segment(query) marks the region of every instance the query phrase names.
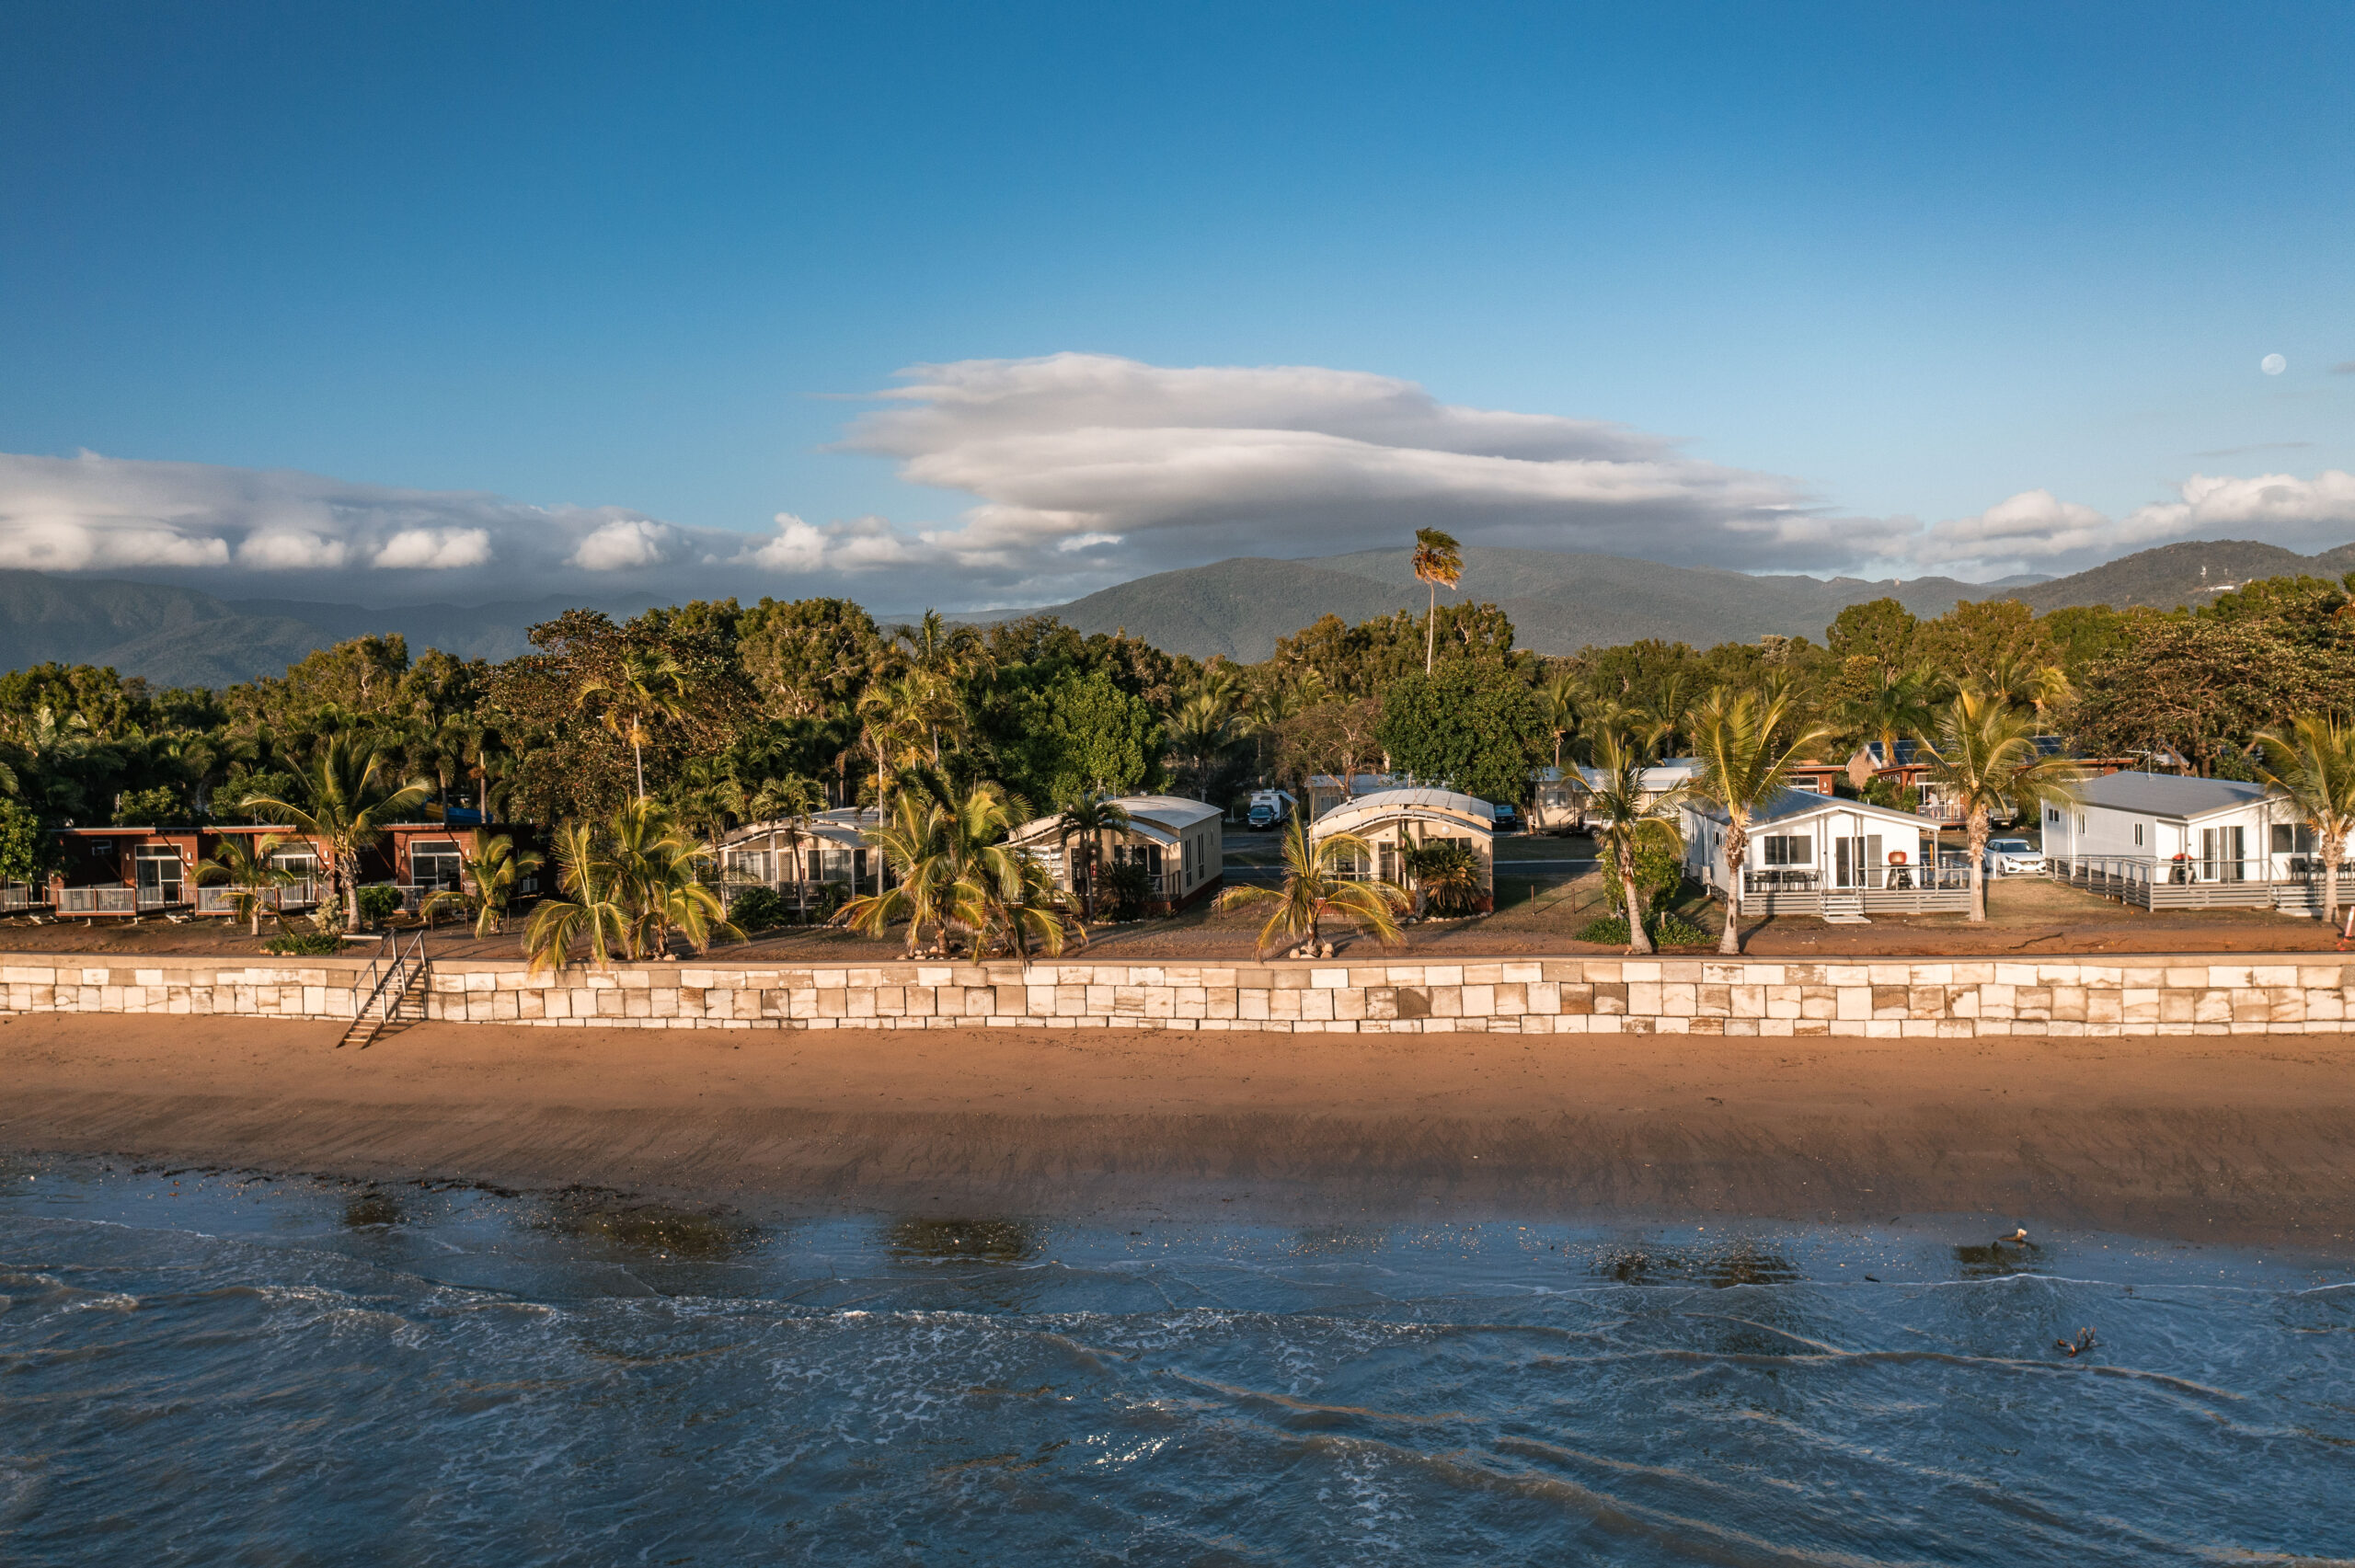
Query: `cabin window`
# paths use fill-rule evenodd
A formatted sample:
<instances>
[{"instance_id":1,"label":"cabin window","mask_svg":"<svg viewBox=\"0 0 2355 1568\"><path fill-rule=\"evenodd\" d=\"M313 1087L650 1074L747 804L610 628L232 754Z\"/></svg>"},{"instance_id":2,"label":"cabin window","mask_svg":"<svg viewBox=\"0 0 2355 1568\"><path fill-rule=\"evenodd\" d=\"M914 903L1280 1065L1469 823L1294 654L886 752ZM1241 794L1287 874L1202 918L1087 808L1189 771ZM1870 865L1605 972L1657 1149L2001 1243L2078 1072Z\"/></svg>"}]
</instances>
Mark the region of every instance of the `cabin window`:
<instances>
[{"instance_id":1,"label":"cabin window","mask_svg":"<svg viewBox=\"0 0 2355 1568\"><path fill-rule=\"evenodd\" d=\"M2062 821L2062 815L2058 809L2047 807L2045 813L2045 818L2048 825L2058 826Z\"/></svg>"},{"instance_id":2,"label":"cabin window","mask_svg":"<svg viewBox=\"0 0 2355 1568\"><path fill-rule=\"evenodd\" d=\"M2277 853L2311 853L2315 848L2315 833L2311 827L2277 824L2271 827L2271 850Z\"/></svg>"},{"instance_id":3,"label":"cabin window","mask_svg":"<svg viewBox=\"0 0 2355 1568\"><path fill-rule=\"evenodd\" d=\"M2136 822L2133 829L2133 841L2137 847L2144 845L2144 823Z\"/></svg>"},{"instance_id":4,"label":"cabin window","mask_svg":"<svg viewBox=\"0 0 2355 1568\"><path fill-rule=\"evenodd\" d=\"M1763 839L1764 864L1770 866L1813 865L1812 840L1810 835L1772 835Z\"/></svg>"},{"instance_id":5,"label":"cabin window","mask_svg":"<svg viewBox=\"0 0 2355 1568\"><path fill-rule=\"evenodd\" d=\"M458 887L461 879L462 861L458 844L454 840L419 840L409 846L412 885L451 888Z\"/></svg>"}]
</instances>

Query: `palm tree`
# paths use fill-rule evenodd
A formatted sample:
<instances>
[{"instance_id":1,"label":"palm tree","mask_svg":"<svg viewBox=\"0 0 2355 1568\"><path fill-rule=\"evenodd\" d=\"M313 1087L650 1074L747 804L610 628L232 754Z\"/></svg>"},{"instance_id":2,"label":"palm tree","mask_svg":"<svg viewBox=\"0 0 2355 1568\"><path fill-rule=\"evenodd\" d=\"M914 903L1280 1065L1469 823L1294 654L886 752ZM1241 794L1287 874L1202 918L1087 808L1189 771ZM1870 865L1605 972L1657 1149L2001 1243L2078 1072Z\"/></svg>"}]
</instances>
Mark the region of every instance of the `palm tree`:
<instances>
[{"instance_id":1,"label":"palm tree","mask_svg":"<svg viewBox=\"0 0 2355 1568\"><path fill-rule=\"evenodd\" d=\"M956 884L964 871L950 812L925 791L903 789L896 794L878 826L862 835L898 873L893 886L849 900L834 918L837 922L864 935L881 937L891 923L906 922L905 956L914 957L923 950L926 926L939 930L941 951L946 952Z\"/></svg>"},{"instance_id":2,"label":"palm tree","mask_svg":"<svg viewBox=\"0 0 2355 1568\"><path fill-rule=\"evenodd\" d=\"M502 834L482 842L475 855L461 858L465 876L473 884L477 915L475 935L484 937L504 932L508 905L521 876L537 870L545 862L537 851L517 851L511 836Z\"/></svg>"},{"instance_id":3,"label":"palm tree","mask_svg":"<svg viewBox=\"0 0 2355 1568\"><path fill-rule=\"evenodd\" d=\"M1792 721L1791 702L1786 692L1769 697L1715 688L1689 716L1690 748L1702 768L1689 785L1689 795L1715 805L1727 815L1724 851L1729 877L1720 953L1734 955L1740 952L1739 930L1746 856L1754 813L1788 786L1793 766L1829 732L1821 727L1803 727Z\"/></svg>"},{"instance_id":4,"label":"palm tree","mask_svg":"<svg viewBox=\"0 0 2355 1568\"><path fill-rule=\"evenodd\" d=\"M1103 792L1084 792L1066 802L1056 822L1059 847L1070 865L1070 842L1076 838L1082 846L1082 862L1075 866L1072 881L1082 900L1083 921L1092 923L1095 916L1094 891L1106 833L1125 830L1132 823L1128 813Z\"/></svg>"},{"instance_id":5,"label":"palm tree","mask_svg":"<svg viewBox=\"0 0 2355 1568\"><path fill-rule=\"evenodd\" d=\"M690 684L684 670L670 655L645 649L632 649L623 654L618 667L609 675L591 680L580 688L576 701L584 707L594 698L605 698L600 720L609 731L632 745L638 799L647 798L641 750L656 719L679 720Z\"/></svg>"},{"instance_id":6,"label":"palm tree","mask_svg":"<svg viewBox=\"0 0 2355 1568\"><path fill-rule=\"evenodd\" d=\"M1541 683L1536 692L1543 718L1554 739L1554 765L1557 777L1561 772L1564 742L1579 729L1582 701L1581 690L1576 676L1568 670L1558 670Z\"/></svg>"},{"instance_id":7,"label":"palm tree","mask_svg":"<svg viewBox=\"0 0 2355 1568\"><path fill-rule=\"evenodd\" d=\"M2349 833L2355 833L2355 728L2329 715L2312 714L2296 718L2286 733L2278 729L2260 731L2254 739L2263 760L2257 773L2269 792L2286 801L2313 832L2324 868L2324 919L2337 929L2338 879Z\"/></svg>"},{"instance_id":8,"label":"palm tree","mask_svg":"<svg viewBox=\"0 0 2355 1568\"><path fill-rule=\"evenodd\" d=\"M1438 529L1418 529L1411 564L1416 578L1430 586L1430 601L1427 619L1427 647L1426 675L1431 672L1435 660L1435 634L1436 593L1441 585L1454 589L1462 575L1461 547L1455 539Z\"/></svg>"},{"instance_id":9,"label":"palm tree","mask_svg":"<svg viewBox=\"0 0 2355 1568\"><path fill-rule=\"evenodd\" d=\"M1916 735L1916 760L1926 764L1925 776L1965 815L1970 864L1971 921L1985 921L1984 853L1994 814L2035 815L2044 804L2070 804L2082 771L2065 758L2043 755L2036 746L2033 716L2004 698L1967 685L1936 716L1936 736Z\"/></svg>"},{"instance_id":10,"label":"palm tree","mask_svg":"<svg viewBox=\"0 0 2355 1568\"><path fill-rule=\"evenodd\" d=\"M586 938L589 960L601 969L608 967L615 950L628 942L633 916L616 896L616 869L598 853L593 831L587 823L572 822L558 828L553 840L561 898L543 898L534 910L523 941L532 973L545 967L561 968L570 962L573 947Z\"/></svg>"},{"instance_id":11,"label":"palm tree","mask_svg":"<svg viewBox=\"0 0 2355 1568\"><path fill-rule=\"evenodd\" d=\"M770 852L773 876L778 864L780 839L793 857L799 918L806 921L808 914L808 878L801 854L804 844L810 841L809 819L823 807L822 789L815 781L798 775L764 780L747 803L746 815L752 820L772 822Z\"/></svg>"},{"instance_id":12,"label":"palm tree","mask_svg":"<svg viewBox=\"0 0 2355 1568\"><path fill-rule=\"evenodd\" d=\"M1410 902L1406 891L1388 880L1357 878L1342 875L1342 867L1371 857L1371 846L1359 836L1338 832L1312 843L1304 818L1295 815L1285 837L1283 853L1284 875L1281 888L1245 886L1229 888L1218 897L1220 909L1268 906L1271 910L1258 937L1257 951L1262 959L1283 948L1307 949L1311 956L1321 955L1321 924L1326 918L1336 915L1352 919L1388 949L1404 942L1396 917Z\"/></svg>"},{"instance_id":13,"label":"palm tree","mask_svg":"<svg viewBox=\"0 0 2355 1568\"><path fill-rule=\"evenodd\" d=\"M1901 670L1884 667L1877 671L1873 685L1839 704L1837 720L1864 742L1879 742L1881 768L1896 766L1899 738L1927 727L1932 715L1931 694L1937 678L1925 669Z\"/></svg>"},{"instance_id":14,"label":"palm tree","mask_svg":"<svg viewBox=\"0 0 2355 1568\"><path fill-rule=\"evenodd\" d=\"M1172 750L1184 760L1199 798L1207 798L1203 792L1211 763L1238 739L1235 719L1220 694L1207 691L1185 700L1173 716L1167 738Z\"/></svg>"},{"instance_id":15,"label":"palm tree","mask_svg":"<svg viewBox=\"0 0 2355 1568\"><path fill-rule=\"evenodd\" d=\"M235 834L223 836L212 856L199 863L195 872L198 884L226 883L230 888L226 901L235 918L248 919L251 934L258 938L260 915L272 905L271 892L295 880L294 873L274 862L274 852L285 841L277 834L264 834L257 841Z\"/></svg>"},{"instance_id":16,"label":"palm tree","mask_svg":"<svg viewBox=\"0 0 2355 1568\"><path fill-rule=\"evenodd\" d=\"M241 807L293 827L326 857L336 899L349 926L359 925L357 870L360 851L382 840L385 827L421 808L439 810L427 805L432 788L426 780L414 778L396 784L382 752L350 734L330 737L297 775L299 802L268 795L248 795Z\"/></svg>"},{"instance_id":17,"label":"palm tree","mask_svg":"<svg viewBox=\"0 0 2355 1568\"><path fill-rule=\"evenodd\" d=\"M1593 742L1597 775L1588 785L1588 815L1603 824L1595 838L1619 880L1625 901L1631 950L1641 955L1655 951L1643 921L1644 911L1637 878L1636 855L1648 843L1672 845L1679 841L1671 818L1685 796L1683 784L1648 796L1642 777L1652 758L1649 752L1621 730L1603 730Z\"/></svg>"}]
</instances>

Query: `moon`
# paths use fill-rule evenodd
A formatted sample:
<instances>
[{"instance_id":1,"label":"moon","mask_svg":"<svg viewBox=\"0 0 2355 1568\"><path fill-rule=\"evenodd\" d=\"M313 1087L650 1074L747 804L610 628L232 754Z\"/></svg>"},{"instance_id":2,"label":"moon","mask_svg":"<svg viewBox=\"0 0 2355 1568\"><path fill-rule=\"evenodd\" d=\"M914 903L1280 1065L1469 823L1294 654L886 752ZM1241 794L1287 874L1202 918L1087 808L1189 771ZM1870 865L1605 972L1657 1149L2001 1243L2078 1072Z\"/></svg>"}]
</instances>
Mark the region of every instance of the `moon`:
<instances>
[{"instance_id":1,"label":"moon","mask_svg":"<svg viewBox=\"0 0 2355 1568\"><path fill-rule=\"evenodd\" d=\"M2285 372L2287 363L2285 357L2279 353L2271 353L2264 357L2260 362L2260 368L2264 373L2269 376L2278 376Z\"/></svg>"}]
</instances>

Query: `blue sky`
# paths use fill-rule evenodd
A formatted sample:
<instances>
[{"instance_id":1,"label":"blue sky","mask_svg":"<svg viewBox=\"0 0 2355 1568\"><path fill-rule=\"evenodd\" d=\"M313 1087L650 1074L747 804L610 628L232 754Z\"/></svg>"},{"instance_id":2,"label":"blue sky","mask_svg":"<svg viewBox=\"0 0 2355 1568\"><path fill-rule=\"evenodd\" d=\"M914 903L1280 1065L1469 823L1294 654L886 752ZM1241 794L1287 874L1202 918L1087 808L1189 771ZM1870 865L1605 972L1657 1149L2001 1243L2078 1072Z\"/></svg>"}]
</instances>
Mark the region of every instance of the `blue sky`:
<instances>
[{"instance_id":1,"label":"blue sky","mask_svg":"<svg viewBox=\"0 0 2355 1568\"><path fill-rule=\"evenodd\" d=\"M2355 503L2326 477L2354 464L2355 200L2355 9L2315 6L14 6L0 8L11 86L0 98L0 452L49 461L0 474L0 560L250 586L480 598L580 567L585 532L615 527L607 570L680 583L764 570L760 591L842 584L875 603L1006 601L1244 548L1294 555L1382 543L1425 513L1477 537L1804 569L2058 570L2169 536L2270 537L2308 549L2355 538ZM889 430L830 451L902 368L1060 355L1184 367L1323 367L1419 384L1433 405L1613 423L1681 445L1614 448L1602 462L1644 465L1640 504L1462 473L1303 495L1365 455L1361 435L1281 482L1135 500L1177 481L1152 452L1090 490L1086 404L984 410L1023 450L980 452L975 429ZM325 475L445 543L479 522L488 545L385 551L381 532L271 578L241 545L239 505L348 518L339 491L255 499L255 483L155 463ZM229 553L81 544L57 521L136 513L162 531L219 530ZM2190 476L2293 479L2302 489L2183 495ZM419 493L481 492L500 506L439 521ZM783 540L802 519L800 544L735 561L724 539ZM1258 418L1324 430L1325 402ZM1542 461L1576 461L1585 437L1566 428ZM534 555L523 536L544 525L564 552ZM57 467L86 451L131 468ZM1198 406L1187 429L1239 426ZM1300 390L1236 382L1246 401Z\"/></svg>"}]
</instances>

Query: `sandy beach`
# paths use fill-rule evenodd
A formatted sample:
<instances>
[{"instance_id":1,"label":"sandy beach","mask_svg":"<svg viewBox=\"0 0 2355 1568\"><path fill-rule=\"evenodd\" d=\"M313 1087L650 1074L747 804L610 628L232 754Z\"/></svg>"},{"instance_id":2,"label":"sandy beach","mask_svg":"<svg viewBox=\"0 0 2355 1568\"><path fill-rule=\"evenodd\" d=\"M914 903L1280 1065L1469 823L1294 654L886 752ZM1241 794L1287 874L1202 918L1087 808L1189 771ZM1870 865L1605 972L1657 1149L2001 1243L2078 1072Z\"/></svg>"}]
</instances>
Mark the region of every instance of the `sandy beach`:
<instances>
[{"instance_id":1,"label":"sandy beach","mask_svg":"<svg viewBox=\"0 0 2355 1568\"><path fill-rule=\"evenodd\" d=\"M1969 1212L2180 1239L2348 1250L2355 1223L2355 1040L2346 1037L1965 1042L1451 1036L1379 1037L1006 1030L903 1033L638 1032L420 1024L363 1049L336 1049L336 1025L198 1018L17 1016L0 1027L0 1150L385 1179L470 1180L523 1188L581 1184L769 1211L885 1211L962 1216L1251 1213L1258 1219L1539 1215L1755 1216L1824 1222Z\"/></svg>"}]
</instances>

